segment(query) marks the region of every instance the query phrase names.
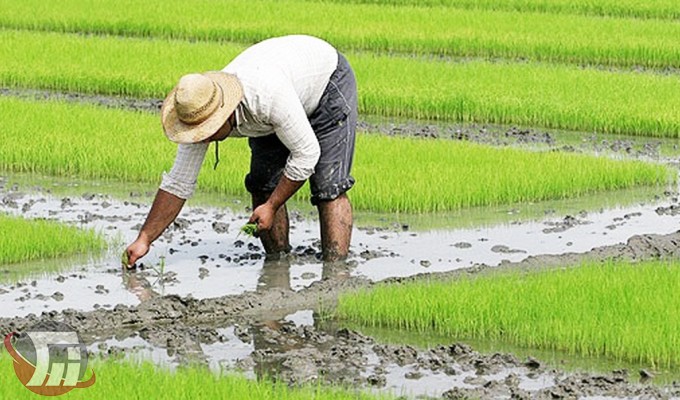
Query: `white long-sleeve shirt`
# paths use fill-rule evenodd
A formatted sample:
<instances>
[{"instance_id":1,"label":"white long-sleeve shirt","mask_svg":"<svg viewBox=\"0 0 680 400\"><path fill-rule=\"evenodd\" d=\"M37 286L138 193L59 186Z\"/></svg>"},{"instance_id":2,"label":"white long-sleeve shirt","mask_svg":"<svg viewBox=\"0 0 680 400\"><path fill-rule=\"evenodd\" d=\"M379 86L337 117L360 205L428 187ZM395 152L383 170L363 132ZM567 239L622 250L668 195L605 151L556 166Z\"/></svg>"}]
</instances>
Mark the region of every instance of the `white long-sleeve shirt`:
<instances>
[{"instance_id":1,"label":"white long-sleeve shirt","mask_svg":"<svg viewBox=\"0 0 680 400\"><path fill-rule=\"evenodd\" d=\"M337 67L338 55L334 47L319 38L302 35L290 35L266 40L249 47L225 67L223 71L237 76L243 88L244 97L236 110L237 125L230 137L258 137L275 134L291 152L284 169L284 175L294 181L304 181L312 175L320 154L319 144L307 117L315 110L332 74ZM174 164L169 174L164 172L160 188L177 196L186 199L192 196L196 186L197 178L209 144L205 143L179 144Z\"/></svg>"}]
</instances>

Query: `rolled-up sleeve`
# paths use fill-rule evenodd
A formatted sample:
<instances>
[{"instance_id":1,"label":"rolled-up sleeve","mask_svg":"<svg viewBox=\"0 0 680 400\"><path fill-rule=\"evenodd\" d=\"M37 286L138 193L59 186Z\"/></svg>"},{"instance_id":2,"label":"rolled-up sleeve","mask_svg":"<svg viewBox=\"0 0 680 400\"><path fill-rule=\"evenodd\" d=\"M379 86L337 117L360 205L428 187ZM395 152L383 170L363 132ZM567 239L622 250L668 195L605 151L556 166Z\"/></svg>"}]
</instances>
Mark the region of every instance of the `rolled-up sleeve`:
<instances>
[{"instance_id":1,"label":"rolled-up sleeve","mask_svg":"<svg viewBox=\"0 0 680 400\"><path fill-rule=\"evenodd\" d=\"M199 173L204 160L209 143L192 143L190 144L179 144L174 164L170 172L164 172L162 178L160 189L161 189L183 199L187 199L191 197L195 190Z\"/></svg>"}]
</instances>

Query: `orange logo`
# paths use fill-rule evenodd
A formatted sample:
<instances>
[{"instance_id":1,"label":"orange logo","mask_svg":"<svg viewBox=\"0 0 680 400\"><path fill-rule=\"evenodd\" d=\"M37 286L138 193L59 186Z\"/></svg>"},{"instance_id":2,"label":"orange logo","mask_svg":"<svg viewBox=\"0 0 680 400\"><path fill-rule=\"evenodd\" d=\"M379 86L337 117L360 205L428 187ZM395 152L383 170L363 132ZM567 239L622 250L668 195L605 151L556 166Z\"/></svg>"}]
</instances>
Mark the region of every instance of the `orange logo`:
<instances>
[{"instance_id":1,"label":"orange logo","mask_svg":"<svg viewBox=\"0 0 680 400\"><path fill-rule=\"evenodd\" d=\"M14 370L21 383L28 389L37 394L47 396L57 396L65 394L76 388L86 388L91 386L97 381L93 370L91 377L86 381L81 381L86 370L87 364L87 352L77 333L63 324L58 324L60 329L54 332L54 324L47 329L41 328L31 330L23 334L11 333L4 338L4 346L13 359ZM15 344L11 344L13 337Z\"/></svg>"}]
</instances>

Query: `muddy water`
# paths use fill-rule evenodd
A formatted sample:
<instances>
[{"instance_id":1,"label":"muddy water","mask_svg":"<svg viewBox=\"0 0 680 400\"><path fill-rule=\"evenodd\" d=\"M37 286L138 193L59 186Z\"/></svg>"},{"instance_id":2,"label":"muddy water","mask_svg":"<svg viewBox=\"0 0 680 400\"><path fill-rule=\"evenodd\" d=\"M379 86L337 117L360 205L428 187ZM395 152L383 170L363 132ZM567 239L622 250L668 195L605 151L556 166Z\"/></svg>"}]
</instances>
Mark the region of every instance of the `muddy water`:
<instances>
[{"instance_id":1,"label":"muddy water","mask_svg":"<svg viewBox=\"0 0 680 400\"><path fill-rule=\"evenodd\" d=\"M318 260L319 250L317 221L307 213L293 212L291 231L294 256L289 259L265 263L259 240L240 234L240 227L247 222L249 214L243 202L229 202L237 207L223 208L194 206L185 208L173 225L158 239L135 273L123 274L118 267L121 250L134 239L148 211L151 198L136 192L125 200L77 186L55 191L54 181L48 194L45 189L22 189L22 185L8 184L0 192L0 211L32 218L49 218L102 232L114 243L110 252L85 264L76 265L55 276L35 277L5 288L0 297L0 316L22 316L47 310L60 311L69 308L85 311L100 308L110 309L118 304L136 305L150 297L168 295L204 299L275 287L288 290L299 290L334 273L363 277L375 281L424 273L446 272L481 264L494 266L541 254L583 253L595 247L624 242L635 233L667 234L676 231L680 223L680 215L656 211L674 206L674 196L663 196L605 209L583 210L567 215L552 214L540 219L523 220L520 214L512 222L446 230L444 221L438 228L416 230L403 223L382 227L358 224L353 234L353 253L346 271L332 271Z\"/></svg>"},{"instance_id":2,"label":"muddy water","mask_svg":"<svg viewBox=\"0 0 680 400\"><path fill-rule=\"evenodd\" d=\"M389 343L328 323L326 315L340 292L387 279L416 279L420 273L443 277L495 268L531 268L542 265L566 265L586 257L639 259L676 253L679 199L659 188L650 192L622 193L620 202L610 198L605 209L584 202L537 204L534 212L510 207L504 212L490 209L486 214L498 214L500 223L485 215L482 223L456 214L430 224L403 216L390 220L389 216L360 215L354 234L351 260L345 265L325 265L318 261L317 222L304 206L292 217L293 256L281 262L265 263L258 242L237 233L249 215L244 199L220 199L227 206L215 207L216 199L190 204L162 237L135 273L123 273L119 267L119 251L134 238L147 212L153 188L138 187L124 195L88 183L60 182L49 177L49 186L21 176L4 176L0 181L0 211L35 218L50 218L103 232L113 243L112 252L74 261L54 272L21 276L15 274L0 287L0 330L21 330L39 318L63 320L82 332L91 350L104 356L123 356L134 359L148 359L169 367L196 361L214 369L237 368L252 376L273 374L293 385L318 379L361 386L370 390L415 396L455 398L462 396L548 398L573 395L627 397L635 395L674 396L680 390L666 380L662 386L639 383L641 367L624 371L583 372L566 371L543 360L492 349L481 353L467 345L444 340L428 346Z\"/></svg>"},{"instance_id":3,"label":"muddy water","mask_svg":"<svg viewBox=\"0 0 680 400\"><path fill-rule=\"evenodd\" d=\"M99 230L113 243L110 253L0 268L0 332L20 330L40 320L62 320L81 332L91 351L101 356L147 359L169 368L190 362L203 364L215 370L236 368L253 377L273 374L292 385L319 379L414 398L418 396L438 398L680 398L674 372L606 361L595 367L581 363L574 369L565 364L566 356L478 343L472 347L445 337L418 344L390 340L371 330L334 325L328 314L339 293L382 280L407 280L425 277L445 278L497 269L529 269L568 265L589 258L641 259L679 255L678 199L664 189L612 193L583 200L473 210L436 216L357 215L350 262L344 265L325 265L318 261L319 245L314 210L298 205L292 219L292 241L296 251L288 260L266 264L257 241L237 235L248 216L247 200L205 197L192 200L135 272L123 274L119 267L120 250L135 237L156 188L138 185L109 188L116 185L8 175L0 176L0 212L57 220ZM403 121L365 120L359 125L362 132L463 140L496 145L600 154L677 164L678 146L675 141L560 132L513 127L465 126ZM0 89L3 95L93 103L157 113L161 101Z\"/></svg>"}]
</instances>

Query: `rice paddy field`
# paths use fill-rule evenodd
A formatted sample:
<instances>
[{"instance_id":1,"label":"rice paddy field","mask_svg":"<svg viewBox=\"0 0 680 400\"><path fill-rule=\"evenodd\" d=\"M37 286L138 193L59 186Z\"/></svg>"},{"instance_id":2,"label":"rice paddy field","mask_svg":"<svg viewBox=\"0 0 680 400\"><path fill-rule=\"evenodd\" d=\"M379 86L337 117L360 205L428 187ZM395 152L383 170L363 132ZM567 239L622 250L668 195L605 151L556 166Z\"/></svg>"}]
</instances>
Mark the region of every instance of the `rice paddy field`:
<instances>
[{"instance_id":1,"label":"rice paddy field","mask_svg":"<svg viewBox=\"0 0 680 400\"><path fill-rule=\"evenodd\" d=\"M386 400L390 398L386 396L373 396L340 389L329 390L319 386L309 385L303 388L291 389L283 384L273 384L266 382L256 382L237 375L229 375L221 376L196 367L188 367L179 373L165 370L158 370L152 363L122 363L115 360L94 360L90 365L91 369L101 377L105 377L89 390L75 390L67 394L72 398L80 398L105 397L115 399L146 398L159 396L183 399L192 399L198 397L206 398L273 399L299 400L310 399L335 400ZM18 380L6 379L12 375L11 361L3 356L2 371L2 398L29 399L38 396L24 389ZM183 388L173 394L172 390L177 387ZM139 386L135 382L145 382Z\"/></svg>"},{"instance_id":2,"label":"rice paddy field","mask_svg":"<svg viewBox=\"0 0 680 400\"><path fill-rule=\"evenodd\" d=\"M589 355L602 355L629 361L641 361L662 367L677 366L679 361L676 356L678 316L675 302L677 265L670 262L653 261L634 265L611 262L601 264L584 264L574 268L534 273L515 272L460 279L452 282L438 281L426 281L396 286L385 285L342 297L337 310L341 317L368 325L490 340L504 340L521 346L545 348Z\"/></svg>"},{"instance_id":3,"label":"rice paddy field","mask_svg":"<svg viewBox=\"0 0 680 400\"><path fill-rule=\"evenodd\" d=\"M36 325L65 324L77 331L97 373L97 383L67 396L150 398L163 391L163 398L293 399L679 397L677 290L680 201L677 184L680 131L680 7L675 1L551 0L352 0L201 0L197 1L65 0L58 2L0 0L0 334L29 331ZM246 48L265 38L305 33L325 39L345 55L355 71L359 93L359 125L352 173L357 183L349 193L355 215L349 261L332 265L320 261L318 219L306 186L289 202L292 254L279 260L267 259L258 239L239 234L250 216L250 198L243 185L250 163L248 141L228 139L221 147L218 169L209 150L196 193L134 271L121 269L120 253L141 229L162 175L174 165L175 145L164 139L159 119L160 102L183 74L221 69ZM13 374L12 359L0 353L0 392L5 399L33 396ZM408 344L412 336L437 338L424 343Z\"/></svg>"},{"instance_id":4,"label":"rice paddy field","mask_svg":"<svg viewBox=\"0 0 680 400\"><path fill-rule=\"evenodd\" d=\"M100 250L106 247L106 243L103 237L91 231L80 231L72 227L65 226L51 221L39 220L32 221L0 214L0 219L3 229L3 235L0 239L0 261L4 265L44 258L58 257L76 253L90 252Z\"/></svg>"}]
</instances>

